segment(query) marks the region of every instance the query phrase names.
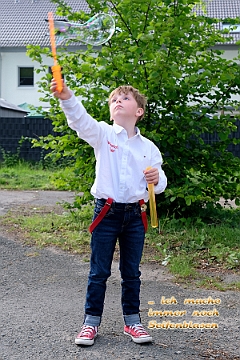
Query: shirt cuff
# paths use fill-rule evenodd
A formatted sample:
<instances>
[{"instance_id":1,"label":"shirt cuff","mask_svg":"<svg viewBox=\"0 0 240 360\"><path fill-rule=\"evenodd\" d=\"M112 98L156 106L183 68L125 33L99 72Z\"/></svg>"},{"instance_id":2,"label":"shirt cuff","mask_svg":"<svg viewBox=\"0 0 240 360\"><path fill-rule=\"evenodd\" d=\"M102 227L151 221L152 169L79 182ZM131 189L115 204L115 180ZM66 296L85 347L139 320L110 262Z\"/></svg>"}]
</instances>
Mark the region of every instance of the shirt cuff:
<instances>
[{"instance_id":1,"label":"shirt cuff","mask_svg":"<svg viewBox=\"0 0 240 360\"><path fill-rule=\"evenodd\" d=\"M76 97L72 91L71 92L71 97L67 100L60 100L61 107L64 108L71 108L75 106L77 102L78 102Z\"/></svg>"}]
</instances>

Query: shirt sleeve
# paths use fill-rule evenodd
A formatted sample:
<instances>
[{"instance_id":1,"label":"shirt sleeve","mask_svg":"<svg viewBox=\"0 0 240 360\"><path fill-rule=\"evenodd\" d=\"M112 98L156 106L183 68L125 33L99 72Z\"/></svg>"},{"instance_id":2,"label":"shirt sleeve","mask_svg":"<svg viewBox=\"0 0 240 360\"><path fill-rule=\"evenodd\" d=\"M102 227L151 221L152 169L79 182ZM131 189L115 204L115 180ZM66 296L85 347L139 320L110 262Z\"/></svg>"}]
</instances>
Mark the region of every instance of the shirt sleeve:
<instances>
[{"instance_id":1,"label":"shirt sleeve","mask_svg":"<svg viewBox=\"0 0 240 360\"><path fill-rule=\"evenodd\" d=\"M162 168L163 161L161 153L155 144L152 143L153 148L152 149L152 164L151 166L158 169L159 173L159 180L158 184L154 186L154 190L156 194L162 193L165 189L167 186L167 178Z\"/></svg>"},{"instance_id":2,"label":"shirt sleeve","mask_svg":"<svg viewBox=\"0 0 240 360\"><path fill-rule=\"evenodd\" d=\"M84 140L89 143L94 148L100 140L104 137L104 130L102 125L101 127L101 123L92 118L87 112L85 108L80 101L78 101L73 92L71 98L67 100L60 100L60 104L66 116L68 124L70 128L77 132L78 137Z\"/></svg>"}]
</instances>

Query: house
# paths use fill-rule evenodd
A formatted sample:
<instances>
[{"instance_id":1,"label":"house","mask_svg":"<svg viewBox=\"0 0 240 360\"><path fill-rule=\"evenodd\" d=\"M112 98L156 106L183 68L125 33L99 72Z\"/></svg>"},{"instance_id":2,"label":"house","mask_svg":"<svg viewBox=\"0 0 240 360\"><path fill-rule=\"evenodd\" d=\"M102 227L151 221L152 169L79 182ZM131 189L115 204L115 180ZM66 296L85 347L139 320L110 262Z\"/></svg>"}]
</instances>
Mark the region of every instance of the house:
<instances>
[{"instance_id":1,"label":"house","mask_svg":"<svg viewBox=\"0 0 240 360\"><path fill-rule=\"evenodd\" d=\"M0 118L19 118L24 117L27 115L27 111L24 109L20 107L10 103L1 98L0 99Z\"/></svg>"},{"instance_id":2,"label":"house","mask_svg":"<svg viewBox=\"0 0 240 360\"><path fill-rule=\"evenodd\" d=\"M49 11L55 12L57 6L49 0L0 0L0 98L17 105L25 103L31 104L35 106L46 106L46 103L41 103L37 83L43 75L33 71L40 65L32 60L26 55L26 45L31 44L46 47L50 46L48 31L48 25L46 21ZM240 16L240 0L205 0L207 7L207 15L221 19L228 18L235 18ZM232 59L238 55L238 46L235 41L240 40L240 24L233 33L234 40L223 45L219 45L219 48L225 50L224 58ZM89 10L88 5L85 0L66 0L66 3L72 7L73 11L83 10L87 13ZM52 66L53 64L52 58L45 57L43 60L45 65ZM230 25L221 21L218 24L222 28ZM73 45L77 48L84 48L84 46L78 45Z\"/></svg>"},{"instance_id":3,"label":"house","mask_svg":"<svg viewBox=\"0 0 240 360\"><path fill-rule=\"evenodd\" d=\"M218 25L219 29L221 30L225 29L229 29L231 25L229 23L226 19L233 18L231 19L240 18L240 0L206 0L207 6L206 8L208 17L212 17L218 19L220 19ZM216 45L215 48L219 49L224 51L223 58L230 60L237 59L239 52L239 45L236 43L240 41L240 21L235 29L231 30L230 34L232 38L232 40L223 44ZM240 96L233 95L232 99L240 101Z\"/></svg>"}]
</instances>

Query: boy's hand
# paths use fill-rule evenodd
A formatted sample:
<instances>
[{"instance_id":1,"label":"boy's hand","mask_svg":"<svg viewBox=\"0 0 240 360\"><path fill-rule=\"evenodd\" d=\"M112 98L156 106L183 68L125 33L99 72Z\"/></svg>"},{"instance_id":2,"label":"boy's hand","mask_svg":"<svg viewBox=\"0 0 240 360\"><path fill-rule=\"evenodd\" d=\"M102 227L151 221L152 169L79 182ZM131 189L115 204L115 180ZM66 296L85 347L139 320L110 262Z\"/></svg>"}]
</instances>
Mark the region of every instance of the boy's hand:
<instances>
[{"instance_id":1,"label":"boy's hand","mask_svg":"<svg viewBox=\"0 0 240 360\"><path fill-rule=\"evenodd\" d=\"M60 94L57 90L57 84L55 80L53 79L51 82L50 89L55 97L60 99L61 100L69 100L72 95L71 91L70 91L66 85L63 80L63 88L61 93Z\"/></svg>"},{"instance_id":2,"label":"boy's hand","mask_svg":"<svg viewBox=\"0 0 240 360\"><path fill-rule=\"evenodd\" d=\"M157 185L159 181L159 173L157 168L152 168L148 170L144 170L143 172L145 176L146 181L148 184L152 184Z\"/></svg>"}]
</instances>

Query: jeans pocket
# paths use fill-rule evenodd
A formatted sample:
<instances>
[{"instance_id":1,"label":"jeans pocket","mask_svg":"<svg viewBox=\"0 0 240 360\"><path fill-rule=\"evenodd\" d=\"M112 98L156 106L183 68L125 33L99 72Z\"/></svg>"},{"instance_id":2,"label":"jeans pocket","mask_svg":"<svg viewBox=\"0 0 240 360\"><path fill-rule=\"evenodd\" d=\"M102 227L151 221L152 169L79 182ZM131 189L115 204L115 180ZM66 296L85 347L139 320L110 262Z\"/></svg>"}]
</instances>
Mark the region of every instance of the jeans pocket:
<instances>
[{"instance_id":1,"label":"jeans pocket","mask_svg":"<svg viewBox=\"0 0 240 360\"><path fill-rule=\"evenodd\" d=\"M94 215L93 220L100 214L105 204L101 202L100 204L98 201L95 205L94 211ZM109 217L110 215L114 214L114 211L112 207L110 207L110 208L107 213L106 213L104 217Z\"/></svg>"},{"instance_id":2,"label":"jeans pocket","mask_svg":"<svg viewBox=\"0 0 240 360\"><path fill-rule=\"evenodd\" d=\"M134 210L136 217L137 215L140 219L141 217L141 209L140 205L138 206L136 206Z\"/></svg>"}]
</instances>

